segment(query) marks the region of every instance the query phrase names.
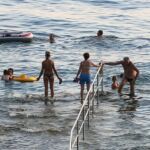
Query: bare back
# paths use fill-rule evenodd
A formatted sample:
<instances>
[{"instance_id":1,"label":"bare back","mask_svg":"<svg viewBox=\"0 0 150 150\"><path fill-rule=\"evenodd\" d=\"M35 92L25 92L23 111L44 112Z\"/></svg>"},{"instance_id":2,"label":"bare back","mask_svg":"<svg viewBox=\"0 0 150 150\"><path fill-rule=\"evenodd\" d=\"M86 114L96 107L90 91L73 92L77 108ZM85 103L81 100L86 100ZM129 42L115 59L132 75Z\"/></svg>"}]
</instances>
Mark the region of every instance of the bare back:
<instances>
[{"instance_id":1,"label":"bare back","mask_svg":"<svg viewBox=\"0 0 150 150\"><path fill-rule=\"evenodd\" d=\"M47 59L43 61L42 64L42 68L44 72L44 74L53 74L53 70L54 62L52 60L48 59Z\"/></svg>"},{"instance_id":2,"label":"bare back","mask_svg":"<svg viewBox=\"0 0 150 150\"><path fill-rule=\"evenodd\" d=\"M88 74L90 74L90 71L91 61L87 60L83 61L82 61L80 65L81 69L81 73Z\"/></svg>"}]
</instances>

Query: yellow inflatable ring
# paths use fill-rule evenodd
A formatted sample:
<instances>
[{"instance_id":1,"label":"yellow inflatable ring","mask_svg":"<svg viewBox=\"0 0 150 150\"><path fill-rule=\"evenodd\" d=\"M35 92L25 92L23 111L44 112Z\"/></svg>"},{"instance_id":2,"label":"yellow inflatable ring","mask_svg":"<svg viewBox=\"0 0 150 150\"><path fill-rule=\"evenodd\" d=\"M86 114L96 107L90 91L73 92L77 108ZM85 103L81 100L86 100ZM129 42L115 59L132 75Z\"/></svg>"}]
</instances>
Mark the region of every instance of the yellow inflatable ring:
<instances>
[{"instance_id":1,"label":"yellow inflatable ring","mask_svg":"<svg viewBox=\"0 0 150 150\"><path fill-rule=\"evenodd\" d=\"M28 76L24 74L23 74L19 76L14 76L12 80L22 82L33 82L37 80L37 78L33 76Z\"/></svg>"}]
</instances>

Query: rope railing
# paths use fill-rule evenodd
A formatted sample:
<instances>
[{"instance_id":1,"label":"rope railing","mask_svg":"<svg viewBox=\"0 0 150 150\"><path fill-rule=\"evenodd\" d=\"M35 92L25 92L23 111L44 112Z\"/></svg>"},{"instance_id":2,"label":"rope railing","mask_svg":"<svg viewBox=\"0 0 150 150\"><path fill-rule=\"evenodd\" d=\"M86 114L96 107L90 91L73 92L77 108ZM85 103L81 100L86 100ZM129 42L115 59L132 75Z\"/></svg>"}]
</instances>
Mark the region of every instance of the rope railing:
<instances>
[{"instance_id":1,"label":"rope railing","mask_svg":"<svg viewBox=\"0 0 150 150\"><path fill-rule=\"evenodd\" d=\"M99 97L99 89L101 85L101 90L103 93L103 69L102 64L101 64L97 71L97 72L91 85L89 91L88 91L86 96L84 100L80 110L75 121L71 130L70 137L70 143L69 150L73 150L75 148L78 150L79 150L80 136L82 131L82 135L83 141L85 138L85 124L87 120L88 127L89 129L90 119L90 112L92 113L92 117L93 117L94 109L94 104L95 96L97 99L97 103L98 105ZM76 144L76 147L75 146Z\"/></svg>"}]
</instances>

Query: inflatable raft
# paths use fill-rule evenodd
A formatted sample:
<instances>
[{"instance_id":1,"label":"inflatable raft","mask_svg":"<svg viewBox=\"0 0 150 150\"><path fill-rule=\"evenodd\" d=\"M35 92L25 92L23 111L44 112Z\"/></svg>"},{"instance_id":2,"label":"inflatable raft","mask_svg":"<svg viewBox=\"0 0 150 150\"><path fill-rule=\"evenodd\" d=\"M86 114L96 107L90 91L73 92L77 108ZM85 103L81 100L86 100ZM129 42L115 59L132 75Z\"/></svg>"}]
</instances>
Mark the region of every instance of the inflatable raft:
<instances>
[{"instance_id":1,"label":"inflatable raft","mask_svg":"<svg viewBox=\"0 0 150 150\"><path fill-rule=\"evenodd\" d=\"M32 82L37 81L37 78L33 76L28 76L24 74L23 74L19 76L14 76L12 80L14 81L23 82Z\"/></svg>"},{"instance_id":2,"label":"inflatable raft","mask_svg":"<svg viewBox=\"0 0 150 150\"><path fill-rule=\"evenodd\" d=\"M31 42L33 38L33 34L30 32L11 32L3 31L5 32L0 32L0 42Z\"/></svg>"}]
</instances>

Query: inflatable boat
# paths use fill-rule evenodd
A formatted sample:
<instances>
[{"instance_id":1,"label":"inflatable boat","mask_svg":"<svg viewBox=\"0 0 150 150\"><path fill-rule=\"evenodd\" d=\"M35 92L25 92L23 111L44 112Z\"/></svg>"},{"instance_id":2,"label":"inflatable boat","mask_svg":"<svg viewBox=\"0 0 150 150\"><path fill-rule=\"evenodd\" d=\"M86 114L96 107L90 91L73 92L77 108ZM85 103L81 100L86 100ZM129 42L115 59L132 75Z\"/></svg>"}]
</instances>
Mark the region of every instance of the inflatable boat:
<instances>
[{"instance_id":1,"label":"inflatable boat","mask_svg":"<svg viewBox=\"0 0 150 150\"><path fill-rule=\"evenodd\" d=\"M31 42L33 38L33 34L30 32L13 32L3 31L5 32L0 32L0 42Z\"/></svg>"},{"instance_id":2,"label":"inflatable boat","mask_svg":"<svg viewBox=\"0 0 150 150\"><path fill-rule=\"evenodd\" d=\"M23 74L19 76L14 76L12 80L14 81L23 82L32 82L37 81L37 77L32 76L28 76L24 74Z\"/></svg>"}]
</instances>

